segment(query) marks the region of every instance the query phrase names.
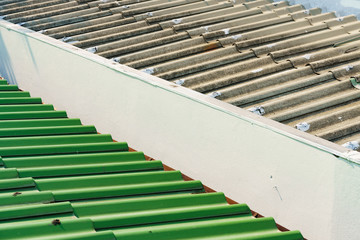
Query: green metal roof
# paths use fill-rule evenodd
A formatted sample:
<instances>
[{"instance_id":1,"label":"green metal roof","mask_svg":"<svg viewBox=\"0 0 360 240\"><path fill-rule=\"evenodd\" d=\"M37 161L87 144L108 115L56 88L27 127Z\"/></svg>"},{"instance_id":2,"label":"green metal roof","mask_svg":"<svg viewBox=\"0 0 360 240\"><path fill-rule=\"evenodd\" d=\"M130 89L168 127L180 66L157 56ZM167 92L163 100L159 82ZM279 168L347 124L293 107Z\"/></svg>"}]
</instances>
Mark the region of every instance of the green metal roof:
<instances>
[{"instance_id":1,"label":"green metal roof","mask_svg":"<svg viewBox=\"0 0 360 240\"><path fill-rule=\"evenodd\" d=\"M52 105L43 104L39 98L31 98L29 93L20 91L16 86L9 86L5 80L0 80L0 239L117 239L121 240L146 239L279 239L299 240L304 238L298 231L280 232L272 218L253 218L248 206L244 204L229 205L223 193L206 193L200 181L184 181L179 171L164 171L161 161L146 161L143 152L130 152L126 143L113 141L110 135L98 134L94 126L83 126L79 119L68 119L64 111L55 111Z\"/></svg>"}]
</instances>

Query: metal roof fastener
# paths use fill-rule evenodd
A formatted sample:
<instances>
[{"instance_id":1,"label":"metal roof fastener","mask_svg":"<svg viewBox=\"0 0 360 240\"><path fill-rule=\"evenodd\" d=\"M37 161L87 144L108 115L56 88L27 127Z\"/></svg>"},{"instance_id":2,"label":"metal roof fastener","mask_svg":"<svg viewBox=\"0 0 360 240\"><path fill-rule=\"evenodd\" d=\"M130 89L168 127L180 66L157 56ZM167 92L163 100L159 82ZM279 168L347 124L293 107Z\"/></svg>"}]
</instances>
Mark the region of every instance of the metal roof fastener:
<instances>
[{"instance_id":1,"label":"metal roof fastener","mask_svg":"<svg viewBox=\"0 0 360 240\"><path fill-rule=\"evenodd\" d=\"M145 69L144 69L141 71L151 75L155 72L154 69L155 68L147 68Z\"/></svg>"},{"instance_id":2,"label":"metal roof fastener","mask_svg":"<svg viewBox=\"0 0 360 240\"><path fill-rule=\"evenodd\" d=\"M248 109L248 111L249 111L255 114L262 116L265 114L265 109L261 106L256 106L258 107L253 107Z\"/></svg>"},{"instance_id":3,"label":"metal roof fastener","mask_svg":"<svg viewBox=\"0 0 360 240\"><path fill-rule=\"evenodd\" d=\"M117 57L110 59L115 62L118 62L119 63L121 58L120 57Z\"/></svg>"},{"instance_id":4,"label":"metal roof fastener","mask_svg":"<svg viewBox=\"0 0 360 240\"><path fill-rule=\"evenodd\" d=\"M221 94L221 93L216 91L209 94L210 97L215 98L222 95Z\"/></svg>"},{"instance_id":5,"label":"metal roof fastener","mask_svg":"<svg viewBox=\"0 0 360 240\"><path fill-rule=\"evenodd\" d=\"M310 128L310 124L306 122L302 122L298 124L294 127L297 129L304 132L308 131Z\"/></svg>"},{"instance_id":6,"label":"metal roof fastener","mask_svg":"<svg viewBox=\"0 0 360 240\"><path fill-rule=\"evenodd\" d=\"M356 150L360 148L360 143L357 141L349 141L351 142L346 142L346 143L342 145L344 147L352 150Z\"/></svg>"},{"instance_id":7,"label":"metal roof fastener","mask_svg":"<svg viewBox=\"0 0 360 240\"><path fill-rule=\"evenodd\" d=\"M178 18L180 19L174 19L171 21L175 24L180 24L182 22L182 18Z\"/></svg>"},{"instance_id":8,"label":"metal roof fastener","mask_svg":"<svg viewBox=\"0 0 360 240\"><path fill-rule=\"evenodd\" d=\"M95 46L95 47L88 48L86 49L88 52L95 53L98 51L98 47Z\"/></svg>"},{"instance_id":9,"label":"metal roof fastener","mask_svg":"<svg viewBox=\"0 0 360 240\"><path fill-rule=\"evenodd\" d=\"M185 83L185 79L181 79L174 81L174 83L181 86Z\"/></svg>"}]
</instances>

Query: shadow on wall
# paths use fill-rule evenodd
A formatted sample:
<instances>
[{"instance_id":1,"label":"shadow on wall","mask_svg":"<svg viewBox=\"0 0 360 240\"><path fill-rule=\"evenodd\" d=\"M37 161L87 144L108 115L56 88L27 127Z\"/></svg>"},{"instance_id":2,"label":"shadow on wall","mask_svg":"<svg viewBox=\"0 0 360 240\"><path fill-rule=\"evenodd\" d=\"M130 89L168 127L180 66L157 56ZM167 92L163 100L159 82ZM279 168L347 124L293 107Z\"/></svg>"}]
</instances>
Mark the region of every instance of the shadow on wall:
<instances>
[{"instance_id":1,"label":"shadow on wall","mask_svg":"<svg viewBox=\"0 0 360 240\"><path fill-rule=\"evenodd\" d=\"M13 68L10 57L5 44L2 33L0 31L0 75L6 79L11 84L17 84L16 78L14 73Z\"/></svg>"},{"instance_id":2,"label":"shadow on wall","mask_svg":"<svg viewBox=\"0 0 360 240\"><path fill-rule=\"evenodd\" d=\"M360 21L360 0L289 0L290 5L299 4L303 4L306 9L315 8L320 8L325 12L329 12L336 11L337 15L337 16L342 17L340 16L355 15ZM283 0L274 0L277 2Z\"/></svg>"}]
</instances>

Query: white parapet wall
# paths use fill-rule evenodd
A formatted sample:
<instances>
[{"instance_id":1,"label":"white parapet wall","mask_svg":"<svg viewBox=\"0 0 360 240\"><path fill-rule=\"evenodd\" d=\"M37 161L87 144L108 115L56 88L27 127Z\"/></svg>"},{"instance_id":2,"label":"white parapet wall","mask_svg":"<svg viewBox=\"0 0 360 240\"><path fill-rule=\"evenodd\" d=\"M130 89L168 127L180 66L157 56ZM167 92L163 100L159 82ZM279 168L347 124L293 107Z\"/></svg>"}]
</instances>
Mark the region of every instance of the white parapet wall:
<instances>
[{"instance_id":1,"label":"white parapet wall","mask_svg":"<svg viewBox=\"0 0 360 240\"><path fill-rule=\"evenodd\" d=\"M360 235L360 165L356 162L356 153L352 162L348 159L345 148L248 112L217 100L121 65L5 21L0 21L0 73L12 83L17 83L21 89L30 91L32 96L41 97L45 103L53 103L58 110L67 110L70 117L80 117L84 124L94 124L100 133L111 133L116 140L128 142L131 147L139 149L194 178L199 179L210 187L223 192L235 201L248 203L252 209L266 216L273 216L278 223L290 229L299 229L307 239L358 239Z\"/></svg>"}]
</instances>

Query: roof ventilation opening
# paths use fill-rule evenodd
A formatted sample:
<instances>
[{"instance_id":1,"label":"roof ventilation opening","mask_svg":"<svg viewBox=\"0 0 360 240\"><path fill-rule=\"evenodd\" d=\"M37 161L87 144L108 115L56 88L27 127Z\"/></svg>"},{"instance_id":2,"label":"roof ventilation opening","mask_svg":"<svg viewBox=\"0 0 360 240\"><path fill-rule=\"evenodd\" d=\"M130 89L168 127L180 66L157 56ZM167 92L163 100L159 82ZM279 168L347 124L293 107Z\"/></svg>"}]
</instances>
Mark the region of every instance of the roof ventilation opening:
<instances>
[{"instance_id":1,"label":"roof ventilation opening","mask_svg":"<svg viewBox=\"0 0 360 240\"><path fill-rule=\"evenodd\" d=\"M342 146L351 150L356 150L360 149L360 143L357 141L351 141L349 142L348 142L342 145Z\"/></svg>"},{"instance_id":2,"label":"roof ventilation opening","mask_svg":"<svg viewBox=\"0 0 360 240\"><path fill-rule=\"evenodd\" d=\"M308 131L310 128L310 124L307 123L307 122L303 122L298 124L294 127L297 129L304 132Z\"/></svg>"},{"instance_id":3,"label":"roof ventilation opening","mask_svg":"<svg viewBox=\"0 0 360 240\"><path fill-rule=\"evenodd\" d=\"M181 79L174 81L174 83L181 86L185 83L185 79Z\"/></svg>"},{"instance_id":4,"label":"roof ventilation opening","mask_svg":"<svg viewBox=\"0 0 360 240\"><path fill-rule=\"evenodd\" d=\"M209 96L213 98L217 98L217 97L221 96L221 93L216 91L209 94Z\"/></svg>"},{"instance_id":5,"label":"roof ventilation opening","mask_svg":"<svg viewBox=\"0 0 360 240\"><path fill-rule=\"evenodd\" d=\"M95 47L88 48L86 49L88 52L95 53L99 50L98 49L95 45Z\"/></svg>"},{"instance_id":6,"label":"roof ventilation opening","mask_svg":"<svg viewBox=\"0 0 360 240\"><path fill-rule=\"evenodd\" d=\"M265 109L261 106L256 106L258 107L253 107L248 109L248 111L249 111L258 115L263 116L265 113Z\"/></svg>"}]
</instances>

